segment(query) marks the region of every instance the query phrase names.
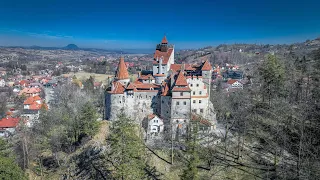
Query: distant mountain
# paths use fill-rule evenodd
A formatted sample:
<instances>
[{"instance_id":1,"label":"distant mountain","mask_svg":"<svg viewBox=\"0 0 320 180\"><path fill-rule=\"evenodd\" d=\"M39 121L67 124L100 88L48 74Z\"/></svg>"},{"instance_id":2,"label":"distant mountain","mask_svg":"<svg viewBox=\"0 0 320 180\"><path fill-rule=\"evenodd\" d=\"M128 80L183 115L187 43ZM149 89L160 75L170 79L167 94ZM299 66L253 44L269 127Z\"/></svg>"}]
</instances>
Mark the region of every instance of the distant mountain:
<instances>
[{"instance_id":1,"label":"distant mountain","mask_svg":"<svg viewBox=\"0 0 320 180\"><path fill-rule=\"evenodd\" d=\"M73 44L68 44L67 46L62 49L73 50L79 50L79 47L77 45Z\"/></svg>"}]
</instances>

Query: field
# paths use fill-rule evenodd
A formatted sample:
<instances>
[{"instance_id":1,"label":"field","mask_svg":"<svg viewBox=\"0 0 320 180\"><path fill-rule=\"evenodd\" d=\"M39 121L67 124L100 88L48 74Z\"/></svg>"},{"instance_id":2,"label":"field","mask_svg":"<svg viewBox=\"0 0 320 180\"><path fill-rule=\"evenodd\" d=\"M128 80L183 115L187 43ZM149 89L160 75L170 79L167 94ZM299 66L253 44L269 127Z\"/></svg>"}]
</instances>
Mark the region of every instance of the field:
<instances>
[{"instance_id":1,"label":"field","mask_svg":"<svg viewBox=\"0 0 320 180\"><path fill-rule=\"evenodd\" d=\"M85 80L89 78L91 76L92 76L96 79L94 80L99 82L102 81L103 81L103 82L107 80L108 77L112 77L115 75L105 74L98 74L94 73L82 72L77 72L75 73L63 74L63 76L69 76L73 77L74 75L80 80Z\"/></svg>"},{"instance_id":2,"label":"field","mask_svg":"<svg viewBox=\"0 0 320 180\"><path fill-rule=\"evenodd\" d=\"M63 76L68 76L73 77L74 75L80 80L85 80L89 78L91 76L93 76L95 79L95 81L99 82L103 81L101 82L106 82L108 78L108 77L112 77L113 79L114 75L106 74L100 74L84 72L83 71L81 72L71 73L67 74L63 74ZM130 75L131 80L132 79L135 79L137 76L135 73L134 75Z\"/></svg>"}]
</instances>

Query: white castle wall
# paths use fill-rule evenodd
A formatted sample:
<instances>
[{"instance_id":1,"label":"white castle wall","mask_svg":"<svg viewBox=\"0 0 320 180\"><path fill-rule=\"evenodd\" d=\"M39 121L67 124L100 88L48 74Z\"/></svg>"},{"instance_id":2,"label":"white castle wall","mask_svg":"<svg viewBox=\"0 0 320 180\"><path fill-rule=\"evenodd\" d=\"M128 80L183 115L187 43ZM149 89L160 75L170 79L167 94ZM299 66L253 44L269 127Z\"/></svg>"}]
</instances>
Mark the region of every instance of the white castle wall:
<instances>
[{"instance_id":1,"label":"white castle wall","mask_svg":"<svg viewBox=\"0 0 320 180\"><path fill-rule=\"evenodd\" d=\"M206 97L208 92L207 93L207 88L204 87L207 87L204 83L202 78L201 77L197 78L195 77L193 78L188 78L187 81L191 90L191 110L192 112L203 116L207 114L208 105L209 97ZM202 113L201 111L202 108Z\"/></svg>"},{"instance_id":2,"label":"white castle wall","mask_svg":"<svg viewBox=\"0 0 320 180\"><path fill-rule=\"evenodd\" d=\"M106 98L106 119L109 120L113 121L113 120L117 119L117 114L118 116L121 112L125 113L125 114L138 122L142 121L143 118L150 114L158 112L158 110L160 114L160 97L157 96L158 91L153 91L149 92L136 92L133 94L123 93L125 94L111 94L107 93Z\"/></svg>"},{"instance_id":3,"label":"white castle wall","mask_svg":"<svg viewBox=\"0 0 320 180\"><path fill-rule=\"evenodd\" d=\"M171 118L174 119L183 119L181 120L189 119L191 114L190 109L191 109L190 92L183 92L183 95L181 96L180 92L173 92L172 95L172 100L171 105L172 103L171 110Z\"/></svg>"}]
</instances>

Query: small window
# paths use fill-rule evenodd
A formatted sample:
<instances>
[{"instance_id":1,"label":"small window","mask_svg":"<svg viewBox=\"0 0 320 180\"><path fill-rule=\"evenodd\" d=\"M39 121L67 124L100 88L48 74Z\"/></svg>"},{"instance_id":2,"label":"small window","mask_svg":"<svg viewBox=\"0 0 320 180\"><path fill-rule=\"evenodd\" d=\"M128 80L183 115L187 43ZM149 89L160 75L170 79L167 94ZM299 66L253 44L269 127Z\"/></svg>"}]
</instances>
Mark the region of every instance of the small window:
<instances>
[{"instance_id":1,"label":"small window","mask_svg":"<svg viewBox=\"0 0 320 180\"><path fill-rule=\"evenodd\" d=\"M196 113L197 111L197 109L193 109L192 112Z\"/></svg>"},{"instance_id":2,"label":"small window","mask_svg":"<svg viewBox=\"0 0 320 180\"><path fill-rule=\"evenodd\" d=\"M163 103L164 103L163 99L162 102Z\"/></svg>"},{"instance_id":3,"label":"small window","mask_svg":"<svg viewBox=\"0 0 320 180\"><path fill-rule=\"evenodd\" d=\"M203 113L203 109L200 109L200 113Z\"/></svg>"},{"instance_id":4,"label":"small window","mask_svg":"<svg viewBox=\"0 0 320 180\"><path fill-rule=\"evenodd\" d=\"M176 105L179 105L179 102L176 102Z\"/></svg>"},{"instance_id":5,"label":"small window","mask_svg":"<svg viewBox=\"0 0 320 180\"><path fill-rule=\"evenodd\" d=\"M121 104L121 101L120 102Z\"/></svg>"},{"instance_id":6,"label":"small window","mask_svg":"<svg viewBox=\"0 0 320 180\"><path fill-rule=\"evenodd\" d=\"M184 101L183 104L186 105L186 101Z\"/></svg>"},{"instance_id":7,"label":"small window","mask_svg":"<svg viewBox=\"0 0 320 180\"><path fill-rule=\"evenodd\" d=\"M201 102L201 100L199 100L199 105Z\"/></svg>"},{"instance_id":8,"label":"small window","mask_svg":"<svg viewBox=\"0 0 320 180\"><path fill-rule=\"evenodd\" d=\"M190 84L191 87L193 87L193 84Z\"/></svg>"},{"instance_id":9,"label":"small window","mask_svg":"<svg viewBox=\"0 0 320 180\"><path fill-rule=\"evenodd\" d=\"M183 92L180 92L180 96L183 96Z\"/></svg>"},{"instance_id":10,"label":"small window","mask_svg":"<svg viewBox=\"0 0 320 180\"><path fill-rule=\"evenodd\" d=\"M196 100L193 100L193 103L196 103Z\"/></svg>"},{"instance_id":11,"label":"small window","mask_svg":"<svg viewBox=\"0 0 320 180\"><path fill-rule=\"evenodd\" d=\"M193 91L193 95L195 95L195 91Z\"/></svg>"},{"instance_id":12,"label":"small window","mask_svg":"<svg viewBox=\"0 0 320 180\"><path fill-rule=\"evenodd\" d=\"M197 87L199 87L199 84L196 84Z\"/></svg>"},{"instance_id":13,"label":"small window","mask_svg":"<svg viewBox=\"0 0 320 180\"><path fill-rule=\"evenodd\" d=\"M202 93L202 91L199 91L199 95L203 94Z\"/></svg>"}]
</instances>

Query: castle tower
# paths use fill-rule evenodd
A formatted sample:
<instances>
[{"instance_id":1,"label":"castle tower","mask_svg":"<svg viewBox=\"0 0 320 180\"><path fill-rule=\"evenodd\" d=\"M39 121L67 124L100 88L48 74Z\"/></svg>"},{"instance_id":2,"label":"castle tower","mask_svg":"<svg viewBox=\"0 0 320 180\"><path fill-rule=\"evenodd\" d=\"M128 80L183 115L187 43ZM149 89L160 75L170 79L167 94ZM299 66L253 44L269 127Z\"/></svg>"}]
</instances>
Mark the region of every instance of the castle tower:
<instances>
[{"instance_id":1,"label":"castle tower","mask_svg":"<svg viewBox=\"0 0 320 180\"><path fill-rule=\"evenodd\" d=\"M171 117L171 121L173 126L172 130L178 134L185 134L187 129L187 122L188 124L190 119L191 113L191 90L189 87L183 70L180 70L180 71L177 77L173 88L172 89Z\"/></svg>"},{"instance_id":2,"label":"castle tower","mask_svg":"<svg viewBox=\"0 0 320 180\"><path fill-rule=\"evenodd\" d=\"M156 49L154 54L153 71L153 76L161 76L159 77L165 76L163 77L167 76L168 72L170 69L171 64L174 64L174 47L173 45L169 45L166 37L165 35L162 39L160 44L157 44ZM156 83L160 84L163 80L163 78L158 78L159 81Z\"/></svg>"},{"instance_id":3,"label":"castle tower","mask_svg":"<svg viewBox=\"0 0 320 180\"><path fill-rule=\"evenodd\" d=\"M126 86L130 81L130 79L128 71L126 65L124 61L124 57L121 57L119 62L115 77L115 81L117 81L121 83Z\"/></svg>"},{"instance_id":4,"label":"castle tower","mask_svg":"<svg viewBox=\"0 0 320 180\"><path fill-rule=\"evenodd\" d=\"M212 75L212 67L208 60L206 60L203 64L201 70L202 72L203 82L206 84L209 96L210 96L211 83Z\"/></svg>"}]
</instances>

